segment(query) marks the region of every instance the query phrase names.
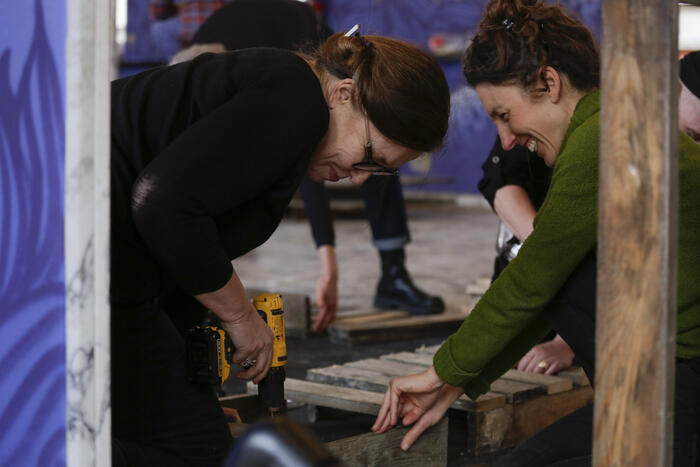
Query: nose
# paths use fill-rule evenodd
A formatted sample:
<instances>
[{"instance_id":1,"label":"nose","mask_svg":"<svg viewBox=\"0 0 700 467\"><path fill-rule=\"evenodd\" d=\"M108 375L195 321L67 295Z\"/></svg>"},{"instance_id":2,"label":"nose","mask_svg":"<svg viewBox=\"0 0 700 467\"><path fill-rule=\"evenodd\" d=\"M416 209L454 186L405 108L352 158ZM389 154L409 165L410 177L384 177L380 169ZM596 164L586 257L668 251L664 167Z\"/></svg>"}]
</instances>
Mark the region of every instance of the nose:
<instances>
[{"instance_id":1,"label":"nose","mask_svg":"<svg viewBox=\"0 0 700 467\"><path fill-rule=\"evenodd\" d=\"M517 137L506 125L500 124L502 125L497 125L498 133L503 149L507 151L513 149L515 146L517 141Z\"/></svg>"},{"instance_id":2,"label":"nose","mask_svg":"<svg viewBox=\"0 0 700 467\"><path fill-rule=\"evenodd\" d=\"M350 180L352 184L356 185L360 185L366 181L372 174L371 172L362 170L352 170L350 174Z\"/></svg>"}]
</instances>

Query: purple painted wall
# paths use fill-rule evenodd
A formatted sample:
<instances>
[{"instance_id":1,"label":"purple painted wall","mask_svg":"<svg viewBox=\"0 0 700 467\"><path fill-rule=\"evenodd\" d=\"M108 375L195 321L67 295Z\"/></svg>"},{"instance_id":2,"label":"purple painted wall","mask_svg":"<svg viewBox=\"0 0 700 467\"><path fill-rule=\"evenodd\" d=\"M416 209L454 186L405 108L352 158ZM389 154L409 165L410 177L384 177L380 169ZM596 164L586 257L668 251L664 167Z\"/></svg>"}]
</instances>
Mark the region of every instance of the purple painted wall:
<instances>
[{"instance_id":1,"label":"purple painted wall","mask_svg":"<svg viewBox=\"0 0 700 467\"><path fill-rule=\"evenodd\" d=\"M18 2L4 2L0 26L0 376L0 466L65 466L65 376L63 172L64 168L66 0L27 0Z\"/></svg>"}]
</instances>

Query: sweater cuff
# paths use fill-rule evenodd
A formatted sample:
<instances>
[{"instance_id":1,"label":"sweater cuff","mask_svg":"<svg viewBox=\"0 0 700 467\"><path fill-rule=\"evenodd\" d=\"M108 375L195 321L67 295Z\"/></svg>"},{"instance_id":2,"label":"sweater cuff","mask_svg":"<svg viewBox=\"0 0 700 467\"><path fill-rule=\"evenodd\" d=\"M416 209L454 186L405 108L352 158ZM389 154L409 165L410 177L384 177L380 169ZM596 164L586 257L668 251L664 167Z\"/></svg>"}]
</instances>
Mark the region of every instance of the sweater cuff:
<instances>
[{"instance_id":1,"label":"sweater cuff","mask_svg":"<svg viewBox=\"0 0 700 467\"><path fill-rule=\"evenodd\" d=\"M233 271L233 265L228 261L223 261L202 270L199 274L191 276L186 284L182 284L183 289L190 295L195 295L212 292L218 290L227 284L231 278Z\"/></svg>"},{"instance_id":2,"label":"sweater cuff","mask_svg":"<svg viewBox=\"0 0 700 467\"><path fill-rule=\"evenodd\" d=\"M444 344L437 351L433 359L433 365L436 372L440 379L449 384L455 386L464 387L467 383L478 375L479 371L472 372L461 369L456 363L452 355L451 346L452 340L454 336L450 336Z\"/></svg>"}]
</instances>

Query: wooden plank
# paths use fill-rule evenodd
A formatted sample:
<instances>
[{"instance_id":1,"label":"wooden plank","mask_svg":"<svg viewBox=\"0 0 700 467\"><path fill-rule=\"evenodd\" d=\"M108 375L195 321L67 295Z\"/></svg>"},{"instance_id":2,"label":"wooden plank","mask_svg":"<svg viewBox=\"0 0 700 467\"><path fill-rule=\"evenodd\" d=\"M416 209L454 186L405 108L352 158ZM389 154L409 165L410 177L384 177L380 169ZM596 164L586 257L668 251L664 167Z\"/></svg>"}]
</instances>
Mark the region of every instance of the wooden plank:
<instances>
[{"instance_id":1,"label":"wooden plank","mask_svg":"<svg viewBox=\"0 0 700 467\"><path fill-rule=\"evenodd\" d=\"M516 446L559 419L592 402L593 398L593 389L589 386L576 388L566 392L529 400L514 407L512 423L504 440L504 447Z\"/></svg>"},{"instance_id":2,"label":"wooden plank","mask_svg":"<svg viewBox=\"0 0 700 467\"><path fill-rule=\"evenodd\" d=\"M324 384L334 387L345 387L380 393L382 396L387 388L391 375L361 368L333 365L333 366L308 370L306 380ZM485 410L502 406L507 402L507 398L504 394L488 393L480 396L475 402L464 395L451 406L454 410ZM335 389L327 389L330 393Z\"/></svg>"},{"instance_id":3,"label":"wooden plank","mask_svg":"<svg viewBox=\"0 0 700 467\"><path fill-rule=\"evenodd\" d=\"M417 353L423 353L431 355L434 355L441 346L443 344L436 344L438 345L427 346L423 345L419 347L414 351Z\"/></svg>"},{"instance_id":4,"label":"wooden plank","mask_svg":"<svg viewBox=\"0 0 700 467\"><path fill-rule=\"evenodd\" d=\"M590 386L590 382L587 377L582 367L578 366L573 366L559 372L556 376L564 377L572 380L574 386Z\"/></svg>"},{"instance_id":5,"label":"wooden plank","mask_svg":"<svg viewBox=\"0 0 700 467\"><path fill-rule=\"evenodd\" d=\"M366 359L347 363L343 367L348 368L349 373L355 370L365 370L370 371L382 376L382 381L386 378L387 385L390 378L396 376L404 376L419 373L425 370L425 366L409 364L390 360L372 359ZM547 386L542 384L519 381L515 381L511 379L498 379L491 384L491 392L504 394L508 402L518 402L537 394L542 394L547 392ZM564 380L567 384L571 385L569 381Z\"/></svg>"},{"instance_id":6,"label":"wooden plank","mask_svg":"<svg viewBox=\"0 0 700 467\"><path fill-rule=\"evenodd\" d=\"M570 390L573 388L573 381L569 379L561 377L522 371L511 369L506 372L501 378L511 380L535 384L546 388L546 394L554 394Z\"/></svg>"},{"instance_id":7,"label":"wooden plank","mask_svg":"<svg viewBox=\"0 0 700 467\"><path fill-rule=\"evenodd\" d=\"M509 404L502 407L487 411L471 412L467 412L466 440L465 447L467 456L481 456L502 450L510 428L512 425L512 415L516 406Z\"/></svg>"},{"instance_id":8,"label":"wooden plank","mask_svg":"<svg viewBox=\"0 0 700 467\"><path fill-rule=\"evenodd\" d=\"M546 387L535 384L528 383L504 379L498 379L491 383L490 390L491 392L504 394L508 403L520 403L520 402L546 393Z\"/></svg>"},{"instance_id":9,"label":"wooden plank","mask_svg":"<svg viewBox=\"0 0 700 467\"><path fill-rule=\"evenodd\" d=\"M678 213L678 6L676 1L639 0L603 0L602 5L603 29L601 82L602 86L600 178L598 237L596 393L593 465L670 465L672 456L673 400L674 375Z\"/></svg>"},{"instance_id":10,"label":"wooden plank","mask_svg":"<svg viewBox=\"0 0 700 467\"><path fill-rule=\"evenodd\" d=\"M433 362L433 355L428 353L408 352L398 352L380 356L380 360L388 360L419 365L426 367L431 366Z\"/></svg>"},{"instance_id":11,"label":"wooden plank","mask_svg":"<svg viewBox=\"0 0 700 467\"><path fill-rule=\"evenodd\" d=\"M384 397L384 393L375 392L337 386L331 386L324 384L290 378L285 381L285 393L286 397L292 400L314 405L344 410L351 412L372 415L377 415Z\"/></svg>"},{"instance_id":12,"label":"wooden plank","mask_svg":"<svg viewBox=\"0 0 700 467\"><path fill-rule=\"evenodd\" d=\"M583 378L581 377L582 369L578 367L570 372L570 376L553 376L531 373L526 373L521 371L513 370L508 371L502 378L506 379L519 381L538 385L546 388L546 392L549 394L566 391L571 389L575 380L583 384ZM400 352L384 355L379 358L382 360L388 360L419 365L426 367L432 365L433 354L426 348L424 352Z\"/></svg>"},{"instance_id":13,"label":"wooden plank","mask_svg":"<svg viewBox=\"0 0 700 467\"><path fill-rule=\"evenodd\" d=\"M384 392L387 388L390 376L372 371L350 367L345 367L338 365L333 365L328 367L311 369L307 370L306 380L310 381L327 384L334 386L342 386L376 392Z\"/></svg>"},{"instance_id":14,"label":"wooden plank","mask_svg":"<svg viewBox=\"0 0 700 467\"><path fill-rule=\"evenodd\" d=\"M385 359L366 359L347 363L343 366L367 370L388 376L390 378L410 375L425 371L429 365L413 365L413 364ZM453 404L453 408L461 408L475 410L487 410L505 405L508 399L506 395L493 391L481 396L474 401L464 394ZM533 388L520 388L529 391ZM523 397L520 394L515 397Z\"/></svg>"},{"instance_id":15,"label":"wooden plank","mask_svg":"<svg viewBox=\"0 0 700 467\"><path fill-rule=\"evenodd\" d=\"M448 418L444 418L434 426L426 430L423 434L407 452L401 451L400 442L410 427L395 428L381 434L369 433L330 442L324 445L347 466L375 466L379 467L390 466L447 466L447 448Z\"/></svg>"},{"instance_id":16,"label":"wooden plank","mask_svg":"<svg viewBox=\"0 0 700 467\"><path fill-rule=\"evenodd\" d=\"M390 377L399 376L405 376L422 372L426 370L426 366L407 363L389 360L375 359L361 359L363 360L352 361L345 364L344 367L349 367L360 368L387 375Z\"/></svg>"},{"instance_id":17,"label":"wooden plank","mask_svg":"<svg viewBox=\"0 0 700 467\"><path fill-rule=\"evenodd\" d=\"M333 324L337 326L347 325L362 324L374 322L390 320L398 318L403 318L409 316L409 313L405 311L391 310L393 311L387 311L364 313L345 317L341 316L337 317L334 321Z\"/></svg>"},{"instance_id":18,"label":"wooden plank","mask_svg":"<svg viewBox=\"0 0 700 467\"><path fill-rule=\"evenodd\" d=\"M355 345L367 343L380 343L420 337L441 336L446 336L457 330L467 315L459 310L440 314L423 316L411 316L389 320L383 320L367 323L345 324L332 323L328 329L331 341L338 344L349 345Z\"/></svg>"}]
</instances>

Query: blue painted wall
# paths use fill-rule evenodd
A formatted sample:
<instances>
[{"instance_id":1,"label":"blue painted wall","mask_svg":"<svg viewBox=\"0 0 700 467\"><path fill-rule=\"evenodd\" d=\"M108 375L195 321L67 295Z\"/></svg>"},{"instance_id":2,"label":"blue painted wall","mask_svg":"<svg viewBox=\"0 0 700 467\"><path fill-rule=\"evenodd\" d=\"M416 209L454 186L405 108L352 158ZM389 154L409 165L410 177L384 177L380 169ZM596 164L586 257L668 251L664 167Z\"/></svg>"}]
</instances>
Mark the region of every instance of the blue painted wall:
<instances>
[{"instance_id":1,"label":"blue painted wall","mask_svg":"<svg viewBox=\"0 0 700 467\"><path fill-rule=\"evenodd\" d=\"M326 15L329 25L336 31L346 30L356 23L360 23L365 34L381 34L410 41L428 49L428 40L434 33L473 34L489 0L325 0ZM496 128L481 107L474 90L467 86L458 60L446 61L441 62L452 92L452 112L445 147L433 157L430 171L426 174L407 166L401 169L403 174L432 177L451 178L454 182L446 184L422 184L417 188L437 191L460 192L478 192L477 183L482 173L480 168L495 140ZM601 28L599 0L559 0L560 4L578 15L599 40Z\"/></svg>"},{"instance_id":2,"label":"blue painted wall","mask_svg":"<svg viewBox=\"0 0 700 467\"><path fill-rule=\"evenodd\" d=\"M3 1L0 25L0 466L65 466L65 396L64 257L64 208L63 203L66 6L65 0L26 0L22 1Z\"/></svg>"}]
</instances>

